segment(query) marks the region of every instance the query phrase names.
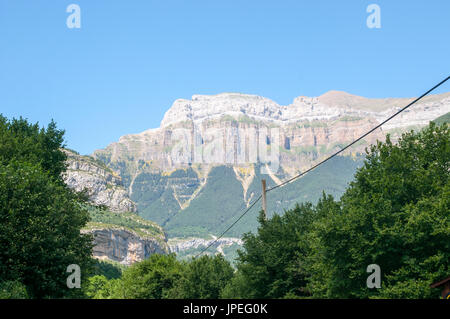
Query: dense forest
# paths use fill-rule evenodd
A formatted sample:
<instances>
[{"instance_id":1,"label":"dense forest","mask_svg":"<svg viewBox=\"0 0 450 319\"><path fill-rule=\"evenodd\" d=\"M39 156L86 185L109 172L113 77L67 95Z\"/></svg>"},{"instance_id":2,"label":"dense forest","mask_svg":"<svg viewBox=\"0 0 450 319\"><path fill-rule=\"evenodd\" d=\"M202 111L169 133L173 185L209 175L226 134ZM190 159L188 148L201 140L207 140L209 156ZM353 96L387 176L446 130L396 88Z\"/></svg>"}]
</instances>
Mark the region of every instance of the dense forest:
<instances>
[{"instance_id":1,"label":"dense forest","mask_svg":"<svg viewBox=\"0 0 450 319\"><path fill-rule=\"evenodd\" d=\"M450 239L450 132L447 123L439 125L432 123L421 131L404 133L399 141L394 144L389 138L369 147L363 164L340 199L324 193L316 204L306 202L298 204L294 209L277 213L266 219L260 214L257 232L244 234L243 249L239 251L235 268L220 255L205 255L187 260L178 260L174 254L164 255L155 254L143 261L127 267L92 259L92 238L79 232L90 220L86 195L71 191L64 183L60 175L65 171L64 134L53 121L44 129L23 119L9 120L0 116L0 247L0 298L439 298L440 291L430 288L430 284L449 275ZM367 265L378 264L381 270L381 289L368 289L367 284ZM67 265L78 264L81 270L81 288L68 289L67 284Z\"/></svg>"}]
</instances>

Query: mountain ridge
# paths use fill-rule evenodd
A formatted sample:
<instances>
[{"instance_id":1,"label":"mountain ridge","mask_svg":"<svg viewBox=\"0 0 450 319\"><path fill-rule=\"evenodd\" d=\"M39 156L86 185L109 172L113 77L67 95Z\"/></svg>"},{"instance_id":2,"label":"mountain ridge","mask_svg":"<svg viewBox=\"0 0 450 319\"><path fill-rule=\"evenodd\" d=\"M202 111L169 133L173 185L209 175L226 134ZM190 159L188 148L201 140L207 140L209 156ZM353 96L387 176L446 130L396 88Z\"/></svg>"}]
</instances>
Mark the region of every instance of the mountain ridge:
<instances>
[{"instance_id":1,"label":"mountain ridge","mask_svg":"<svg viewBox=\"0 0 450 319\"><path fill-rule=\"evenodd\" d=\"M202 120L201 115L210 115L227 114L231 115L242 114L262 120L272 121L277 120L288 123L294 121L304 120L308 116L314 119L329 118L340 115L344 111L360 114L372 114L380 112L379 116L385 116L384 112L391 108L398 108L411 102L415 98L377 98L373 99L355 95L342 91L331 90L317 97L300 96L293 99L292 103L288 105L281 105L268 98L256 95L240 93L221 93L214 95L193 95L191 100L183 99L177 99L165 114L161 122L160 129L185 120ZM425 96L419 104L433 103L450 97L450 93ZM207 111L201 110L203 107Z\"/></svg>"},{"instance_id":2,"label":"mountain ridge","mask_svg":"<svg viewBox=\"0 0 450 319\"><path fill-rule=\"evenodd\" d=\"M194 135L182 137L190 144L204 144L203 149L208 144L205 140L209 131L216 129L228 129L226 138L230 139L229 147L237 138L242 144L244 137L236 136L235 130L246 131L244 136L252 130L270 129L275 127L281 129L280 143L286 150L298 147L311 147L324 146L333 148L333 144L345 143L359 136L410 102L413 98L368 99L337 91L330 91L317 98L297 97L290 106L281 106L269 99L255 95L248 95L240 93L223 93L215 95L194 95L192 100L178 99L165 114L160 127L146 130L140 133L121 136L117 142L113 142L105 148L94 151L92 156L108 165L115 162L130 162L126 157L131 156L135 162L141 160L149 165L151 169L163 172L170 172L176 168L187 167L188 161L178 166L170 155L175 143L171 140L178 138L173 136L175 131L186 130L186 135ZM437 95L430 95L382 127L382 131L424 126L430 121L450 111L450 92ZM363 106L369 107L382 101L384 106L384 111L378 112L357 109ZM379 129L366 139L368 143L381 139L386 134ZM302 165L297 169L287 169L293 175L306 166ZM232 155L229 151L225 156L228 164ZM326 100L328 105L319 101ZM288 121L281 119L288 117ZM365 102L359 102L362 98ZM360 152L362 148L355 150Z\"/></svg>"},{"instance_id":3,"label":"mountain ridge","mask_svg":"<svg viewBox=\"0 0 450 319\"><path fill-rule=\"evenodd\" d=\"M267 98L239 93L223 93L215 95L193 95L192 100L178 99L165 114L160 127L147 130L137 134L124 135L118 141L92 153L93 157L118 172L131 198L137 205L139 214L162 225L168 232L169 237L180 237L216 235L233 220L235 211L245 208L260 191L260 179L265 178L270 187L307 169L362 135L415 98L369 99L338 91L330 91L319 97L298 97L288 106L281 106ZM368 145L384 140L388 132L394 142L406 131L423 127L432 120L450 111L450 93L427 96L393 120L354 145L343 153L342 159L335 165L327 166L316 174L314 179L305 179L311 186L290 186L286 196L278 195L271 209L280 212L303 200L314 201L324 188L338 197L352 178ZM232 236L238 236L254 227L254 222L249 220ZM339 166L340 172L334 171Z\"/></svg>"}]
</instances>

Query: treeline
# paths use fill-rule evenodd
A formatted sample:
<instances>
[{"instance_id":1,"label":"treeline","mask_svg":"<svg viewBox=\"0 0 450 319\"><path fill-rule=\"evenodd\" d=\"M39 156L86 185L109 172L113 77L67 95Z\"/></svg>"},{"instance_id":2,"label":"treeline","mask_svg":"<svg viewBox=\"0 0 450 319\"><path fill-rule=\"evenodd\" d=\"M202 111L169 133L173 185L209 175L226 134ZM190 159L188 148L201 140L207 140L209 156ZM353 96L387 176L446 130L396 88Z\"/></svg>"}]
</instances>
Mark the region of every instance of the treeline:
<instances>
[{"instance_id":1,"label":"treeline","mask_svg":"<svg viewBox=\"0 0 450 319\"><path fill-rule=\"evenodd\" d=\"M450 133L447 124L440 126L433 124L421 131L405 133L395 145L388 139L370 147L363 166L359 169L344 195L338 200L324 194L316 204L304 203L266 221L260 214L258 232L245 234L243 249L239 252L235 269L221 256L204 256L186 261L177 260L176 255L153 255L148 259L124 269L92 260L92 237L79 233L89 220L85 197L70 190L63 182L61 176L65 169L65 154L59 150L64 146L63 133L53 122L45 129L21 119L9 121L0 115L0 298L437 298L440 292L430 288L430 284L449 275L450 243L450 182ZM66 287L67 265L78 264L82 271L81 289ZM367 284L367 265L378 264L381 270L381 288L368 289Z\"/></svg>"},{"instance_id":2,"label":"treeline","mask_svg":"<svg viewBox=\"0 0 450 319\"><path fill-rule=\"evenodd\" d=\"M88 298L103 299L111 298L116 299L162 299L166 298L173 299L185 298L208 299L219 299L224 286L230 282L233 277L233 267L220 255L212 256L205 256L188 261L179 261L174 254L166 255L155 254L143 261L135 264L124 270L121 277L108 280L103 274L90 277L87 284L84 288L84 292Z\"/></svg>"}]
</instances>

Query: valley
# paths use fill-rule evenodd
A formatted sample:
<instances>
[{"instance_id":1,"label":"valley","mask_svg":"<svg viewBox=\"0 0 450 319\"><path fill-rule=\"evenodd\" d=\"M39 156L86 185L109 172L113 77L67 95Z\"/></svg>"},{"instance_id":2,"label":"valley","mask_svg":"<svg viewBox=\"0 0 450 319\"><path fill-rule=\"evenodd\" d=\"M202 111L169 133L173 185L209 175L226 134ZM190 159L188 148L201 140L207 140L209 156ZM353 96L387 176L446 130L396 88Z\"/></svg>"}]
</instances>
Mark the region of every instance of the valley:
<instances>
[{"instance_id":1,"label":"valley","mask_svg":"<svg viewBox=\"0 0 450 319\"><path fill-rule=\"evenodd\" d=\"M282 106L264 97L234 93L224 93L212 96L194 95L191 100L178 99L166 113L159 128L151 129L138 134L127 135L103 149L98 150L89 156L82 156L67 150L69 167L65 181L76 190L87 189L93 204L104 205L113 213L130 212L163 227L164 235L160 238L164 243L157 251L174 252L183 257L195 255L208 245L209 241L230 226L261 192L261 179L266 179L268 189L312 166L338 150L376 125L413 99L407 98L368 99L337 91L331 91L319 97L297 97L289 106ZM383 142L387 133L394 142L406 131L419 129L434 119L450 112L450 93L427 96L411 109L338 156L303 177L267 194L269 216L294 207L298 203L308 201L314 203L325 193L339 198L347 187L357 169L363 164L365 148L379 140ZM256 205L226 235L223 241L211 248L211 252L229 252L234 255L243 234L256 230L260 205ZM104 257L127 263L126 252L121 258L113 257L112 250L105 249ZM111 242L123 240L123 236L112 234L110 225L107 234Z\"/></svg>"}]
</instances>

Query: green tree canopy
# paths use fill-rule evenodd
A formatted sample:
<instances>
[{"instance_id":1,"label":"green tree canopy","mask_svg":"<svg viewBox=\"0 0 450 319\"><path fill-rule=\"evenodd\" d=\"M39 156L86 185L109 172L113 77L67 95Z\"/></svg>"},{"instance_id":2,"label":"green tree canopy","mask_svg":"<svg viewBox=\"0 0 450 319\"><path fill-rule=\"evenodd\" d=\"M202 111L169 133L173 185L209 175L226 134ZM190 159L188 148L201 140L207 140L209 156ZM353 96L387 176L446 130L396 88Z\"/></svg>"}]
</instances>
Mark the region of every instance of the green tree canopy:
<instances>
[{"instance_id":1,"label":"green tree canopy","mask_svg":"<svg viewBox=\"0 0 450 319\"><path fill-rule=\"evenodd\" d=\"M9 122L0 115L0 247L0 281L18 281L26 286L29 296L35 298L75 296L76 290L67 289L66 280L69 274L65 271L70 264L79 264L83 275L90 271L91 262L92 240L90 236L80 234L80 229L85 225L89 218L88 212L80 206L80 196L69 189L62 181L61 175L65 167L65 155L61 151L63 131L56 130L56 125L52 122L47 129L39 129L37 125L33 125L22 119Z\"/></svg>"},{"instance_id":2,"label":"green tree canopy","mask_svg":"<svg viewBox=\"0 0 450 319\"><path fill-rule=\"evenodd\" d=\"M388 136L385 143L379 142L370 148L364 166L355 174L355 179L340 200L340 210L333 210L314 224L311 244L313 253L309 258L311 279L309 287L316 297L358 298L374 297L405 298L411 297L424 298L439 295L429 287L430 283L449 274L450 255L449 182L450 166L450 138L448 126L444 124L440 128L433 123L421 132L411 132L403 134L397 144L393 144ZM381 267L382 277L382 289L368 289L366 285L367 274L366 269L369 264L376 264Z\"/></svg>"},{"instance_id":3,"label":"green tree canopy","mask_svg":"<svg viewBox=\"0 0 450 319\"><path fill-rule=\"evenodd\" d=\"M244 251L240 251L237 264L238 272L224 292L224 297L233 298L281 298L288 294L302 296L307 294L304 290L306 284L305 275L297 271L300 259L308 253L308 245L306 238L316 214L313 205L308 203L297 205L294 209L286 211L282 216L276 214L269 220L265 220L260 213L259 220L260 225L256 234L248 233L243 236Z\"/></svg>"},{"instance_id":4,"label":"green tree canopy","mask_svg":"<svg viewBox=\"0 0 450 319\"><path fill-rule=\"evenodd\" d=\"M122 278L123 292L123 297L127 299L159 299L166 298L171 290L178 282L181 278L185 270L184 264L183 264L177 260L174 254L167 255L153 254L149 258L142 261L131 266L123 272Z\"/></svg>"},{"instance_id":5,"label":"green tree canopy","mask_svg":"<svg viewBox=\"0 0 450 319\"><path fill-rule=\"evenodd\" d=\"M64 146L64 130L58 130L56 124L53 120L46 128L40 128L38 123L32 124L22 117L10 121L0 114L0 163L5 165L14 159L23 162L38 164L54 178L60 180L61 174L66 168L65 160L67 155L59 149Z\"/></svg>"},{"instance_id":6,"label":"green tree canopy","mask_svg":"<svg viewBox=\"0 0 450 319\"><path fill-rule=\"evenodd\" d=\"M173 298L206 299L215 299L219 298L222 290L228 283L233 276L233 269L230 264L223 256L219 254L213 257L205 255L196 259L192 259L186 264L183 276L172 290L169 297Z\"/></svg>"}]
</instances>

